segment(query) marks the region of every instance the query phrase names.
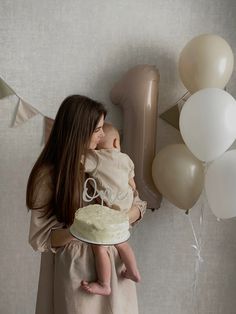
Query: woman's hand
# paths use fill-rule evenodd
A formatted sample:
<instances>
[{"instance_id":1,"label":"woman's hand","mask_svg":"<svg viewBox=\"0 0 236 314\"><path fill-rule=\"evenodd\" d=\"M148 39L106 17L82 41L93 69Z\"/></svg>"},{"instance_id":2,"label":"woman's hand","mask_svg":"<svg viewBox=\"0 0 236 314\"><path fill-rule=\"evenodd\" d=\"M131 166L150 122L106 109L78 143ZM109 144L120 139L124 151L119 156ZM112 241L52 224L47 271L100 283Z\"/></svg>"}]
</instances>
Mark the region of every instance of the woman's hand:
<instances>
[{"instance_id":1,"label":"woman's hand","mask_svg":"<svg viewBox=\"0 0 236 314\"><path fill-rule=\"evenodd\" d=\"M64 246L73 240L77 239L76 238L72 236L70 232L69 233L69 228L65 229L55 229L51 231L51 245L54 249L55 248L59 247Z\"/></svg>"},{"instance_id":2,"label":"woman's hand","mask_svg":"<svg viewBox=\"0 0 236 314\"><path fill-rule=\"evenodd\" d=\"M135 222L141 218L141 214L139 208L135 206L132 206L128 213L129 221L130 225L131 225Z\"/></svg>"}]
</instances>

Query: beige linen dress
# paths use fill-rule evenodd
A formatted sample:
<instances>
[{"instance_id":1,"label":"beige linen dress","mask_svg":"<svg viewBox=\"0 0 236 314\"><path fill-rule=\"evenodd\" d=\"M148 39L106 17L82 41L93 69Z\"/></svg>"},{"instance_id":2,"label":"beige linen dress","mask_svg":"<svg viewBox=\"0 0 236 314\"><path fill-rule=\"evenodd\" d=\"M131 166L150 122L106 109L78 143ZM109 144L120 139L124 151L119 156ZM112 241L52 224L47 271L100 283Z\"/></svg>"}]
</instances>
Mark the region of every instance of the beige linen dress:
<instances>
[{"instance_id":1,"label":"beige linen dress","mask_svg":"<svg viewBox=\"0 0 236 314\"><path fill-rule=\"evenodd\" d=\"M96 281L96 276L94 258L90 245L76 239L64 246L56 249L51 247L51 243L50 234L52 229L63 228L63 223L59 223L55 216L39 218L42 214L42 210L31 210L31 218L29 234L29 242L35 251L41 251L41 262L38 289L36 308L36 314L138 314L138 307L135 283L128 279L122 278L120 274L123 266L116 249L112 246L108 247L108 251L110 258L112 267L111 278L111 289L112 291L110 296L104 296L87 294L80 287L81 280ZM37 194L36 204L44 204L51 196L52 190L49 176L46 177ZM140 200L137 194L135 194L134 201L134 205L138 206L142 217L146 208L146 203Z\"/></svg>"}]
</instances>

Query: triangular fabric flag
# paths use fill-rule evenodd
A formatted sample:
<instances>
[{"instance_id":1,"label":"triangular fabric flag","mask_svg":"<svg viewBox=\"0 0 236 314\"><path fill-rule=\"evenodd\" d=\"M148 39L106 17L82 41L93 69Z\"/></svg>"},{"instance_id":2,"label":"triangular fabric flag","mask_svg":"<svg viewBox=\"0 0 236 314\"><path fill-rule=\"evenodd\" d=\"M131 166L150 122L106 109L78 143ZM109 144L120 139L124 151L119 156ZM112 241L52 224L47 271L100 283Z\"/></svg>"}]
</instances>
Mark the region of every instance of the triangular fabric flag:
<instances>
[{"instance_id":1,"label":"triangular fabric flag","mask_svg":"<svg viewBox=\"0 0 236 314\"><path fill-rule=\"evenodd\" d=\"M16 114L15 119L13 123L12 127L16 127L22 124L33 117L39 113L41 114L40 112L30 105L19 98L17 111Z\"/></svg>"},{"instance_id":2,"label":"triangular fabric flag","mask_svg":"<svg viewBox=\"0 0 236 314\"><path fill-rule=\"evenodd\" d=\"M1 99L8 96L15 94L15 93L6 83L1 77L0 79L0 99Z\"/></svg>"},{"instance_id":3,"label":"triangular fabric flag","mask_svg":"<svg viewBox=\"0 0 236 314\"><path fill-rule=\"evenodd\" d=\"M54 120L50 118L45 116L44 119L45 123L44 128L44 144L46 144L50 135L54 121Z\"/></svg>"},{"instance_id":4,"label":"triangular fabric flag","mask_svg":"<svg viewBox=\"0 0 236 314\"><path fill-rule=\"evenodd\" d=\"M191 95L189 92L186 92L175 104L175 105L160 115L160 119L161 118L174 127L179 130L179 121L180 113L184 104L186 101Z\"/></svg>"},{"instance_id":5,"label":"triangular fabric flag","mask_svg":"<svg viewBox=\"0 0 236 314\"><path fill-rule=\"evenodd\" d=\"M178 105L175 105L168 110L161 114L160 117L161 118L174 127L179 130L179 118L180 114L179 110Z\"/></svg>"}]
</instances>

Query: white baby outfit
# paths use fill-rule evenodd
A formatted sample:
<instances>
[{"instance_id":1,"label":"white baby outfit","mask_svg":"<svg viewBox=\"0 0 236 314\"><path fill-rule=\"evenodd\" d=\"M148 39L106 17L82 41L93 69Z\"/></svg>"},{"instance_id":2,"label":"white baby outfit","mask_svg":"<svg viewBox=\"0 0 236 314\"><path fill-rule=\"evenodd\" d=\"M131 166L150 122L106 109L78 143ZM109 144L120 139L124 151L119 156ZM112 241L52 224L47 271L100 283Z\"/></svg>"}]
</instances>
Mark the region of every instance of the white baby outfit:
<instances>
[{"instance_id":1,"label":"white baby outfit","mask_svg":"<svg viewBox=\"0 0 236 314\"><path fill-rule=\"evenodd\" d=\"M133 202L133 198L134 192L132 188L129 184L129 179L134 177L134 165L132 161L128 155L121 152L118 149L115 148L111 149L89 150L86 160L85 165L85 172L89 174L96 182L97 190L102 197L105 204L103 204L117 210L128 211L131 207Z\"/></svg>"}]
</instances>

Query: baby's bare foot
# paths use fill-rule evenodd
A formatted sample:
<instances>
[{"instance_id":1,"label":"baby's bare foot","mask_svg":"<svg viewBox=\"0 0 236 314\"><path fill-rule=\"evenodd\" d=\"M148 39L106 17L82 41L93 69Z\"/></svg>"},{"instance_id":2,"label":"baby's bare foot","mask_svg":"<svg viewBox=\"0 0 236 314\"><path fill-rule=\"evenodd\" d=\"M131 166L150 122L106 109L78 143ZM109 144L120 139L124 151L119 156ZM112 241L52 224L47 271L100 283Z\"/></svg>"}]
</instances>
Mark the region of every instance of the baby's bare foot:
<instances>
[{"instance_id":1,"label":"baby's bare foot","mask_svg":"<svg viewBox=\"0 0 236 314\"><path fill-rule=\"evenodd\" d=\"M81 284L81 288L85 290L88 293L93 294L97 294L105 296L110 295L111 291L111 289L109 285L107 284L101 284L98 282L90 282L82 281Z\"/></svg>"},{"instance_id":2,"label":"baby's bare foot","mask_svg":"<svg viewBox=\"0 0 236 314\"><path fill-rule=\"evenodd\" d=\"M141 277L138 270L135 272L128 272L128 270L123 270L125 271L122 271L121 275L126 278L129 279L130 279L136 282L140 282L141 278Z\"/></svg>"}]
</instances>

